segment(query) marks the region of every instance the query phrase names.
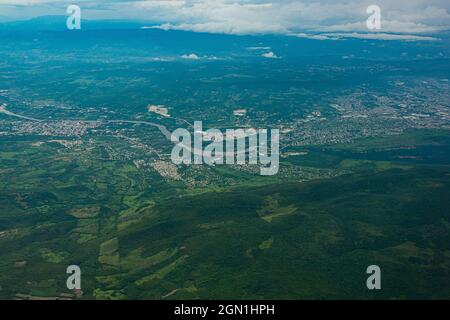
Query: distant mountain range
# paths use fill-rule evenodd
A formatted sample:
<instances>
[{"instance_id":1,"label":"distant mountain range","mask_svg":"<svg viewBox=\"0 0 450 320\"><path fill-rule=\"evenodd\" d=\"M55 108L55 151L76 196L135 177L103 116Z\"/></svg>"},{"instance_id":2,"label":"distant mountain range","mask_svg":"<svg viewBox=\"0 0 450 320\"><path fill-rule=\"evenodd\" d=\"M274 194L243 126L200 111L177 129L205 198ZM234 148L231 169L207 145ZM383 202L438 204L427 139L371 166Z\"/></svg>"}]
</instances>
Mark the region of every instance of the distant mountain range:
<instances>
[{"instance_id":1,"label":"distant mountain range","mask_svg":"<svg viewBox=\"0 0 450 320\"><path fill-rule=\"evenodd\" d=\"M21 30L62 30L66 29L66 24L67 16L42 16L27 20L11 21L6 17L0 15L0 29ZM82 20L82 29L131 29L140 28L141 26L148 25L148 22L120 20Z\"/></svg>"}]
</instances>

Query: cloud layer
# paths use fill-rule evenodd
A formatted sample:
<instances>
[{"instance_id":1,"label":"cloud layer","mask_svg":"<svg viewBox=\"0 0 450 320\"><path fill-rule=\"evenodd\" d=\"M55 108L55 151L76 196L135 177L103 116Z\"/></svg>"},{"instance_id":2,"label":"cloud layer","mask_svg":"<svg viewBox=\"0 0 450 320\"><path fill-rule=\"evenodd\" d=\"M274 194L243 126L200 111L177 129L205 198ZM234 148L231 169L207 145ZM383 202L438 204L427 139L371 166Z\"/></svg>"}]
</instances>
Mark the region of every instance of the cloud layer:
<instances>
[{"instance_id":1,"label":"cloud layer","mask_svg":"<svg viewBox=\"0 0 450 320\"><path fill-rule=\"evenodd\" d=\"M290 34L315 33L317 38L327 39L326 33L343 33L356 35L369 32L366 25L367 15L366 10L369 5L377 4L381 9L382 27L378 32L380 36L369 36L386 38L388 33L409 34L436 33L445 30L450 30L450 0L345 0L340 1L330 0L279 0L271 2L270 0L115 0L94 1L90 0L79 0L75 2L82 8L83 19L138 19L165 30L171 29L234 34L262 34L273 33ZM58 0L0 0L0 16L15 18L28 18L41 15L65 14L65 7L74 1Z\"/></svg>"}]
</instances>

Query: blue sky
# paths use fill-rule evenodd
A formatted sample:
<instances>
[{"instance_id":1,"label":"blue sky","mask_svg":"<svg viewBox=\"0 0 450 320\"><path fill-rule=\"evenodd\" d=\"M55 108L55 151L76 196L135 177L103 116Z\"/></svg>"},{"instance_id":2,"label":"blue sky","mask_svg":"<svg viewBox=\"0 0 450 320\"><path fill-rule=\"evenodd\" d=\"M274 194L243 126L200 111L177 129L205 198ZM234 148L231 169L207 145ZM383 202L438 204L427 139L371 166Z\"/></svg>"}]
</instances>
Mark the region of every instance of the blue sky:
<instances>
[{"instance_id":1,"label":"blue sky","mask_svg":"<svg viewBox=\"0 0 450 320\"><path fill-rule=\"evenodd\" d=\"M219 33L240 34L255 34L268 33L295 34L308 37L310 32L323 34L325 38L328 34L354 35L361 36L361 33L367 33L366 20L368 16L366 12L367 6L375 4L381 8L382 18L382 28L374 37L386 37L385 33L416 35L439 32L450 29L450 1L446 0L319 0L191 0L104 0L100 1L84 0L72 1L58 0L0 0L0 17L11 19L23 19L46 15L65 15L66 7L70 4L77 4L82 8L82 19L131 19L147 21L149 25L156 25L163 29L172 29Z\"/></svg>"}]
</instances>

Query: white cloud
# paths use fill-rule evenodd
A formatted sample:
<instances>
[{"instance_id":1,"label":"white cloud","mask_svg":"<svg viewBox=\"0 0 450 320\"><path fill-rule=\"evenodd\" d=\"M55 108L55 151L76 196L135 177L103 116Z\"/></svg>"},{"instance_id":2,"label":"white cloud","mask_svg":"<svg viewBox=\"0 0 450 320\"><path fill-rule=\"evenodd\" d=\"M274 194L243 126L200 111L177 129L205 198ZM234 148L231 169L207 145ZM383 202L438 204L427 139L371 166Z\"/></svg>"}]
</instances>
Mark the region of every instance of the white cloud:
<instances>
[{"instance_id":1,"label":"white cloud","mask_svg":"<svg viewBox=\"0 0 450 320\"><path fill-rule=\"evenodd\" d=\"M243 4L244 7L249 8L270 8L274 5L271 3L263 3L259 4L253 3L251 4Z\"/></svg>"},{"instance_id":2,"label":"white cloud","mask_svg":"<svg viewBox=\"0 0 450 320\"><path fill-rule=\"evenodd\" d=\"M293 0L286 0L275 3L248 3L248 1L237 1L217 0L213 1L197 0L188 3L174 12L168 22L160 26L166 30L185 30L189 31L237 34L272 33L351 32L368 32L366 22L368 15L365 11L372 1L349 0L338 3L330 0L315 1ZM439 0L412 0L407 2L401 1L378 0L382 13L382 33L403 33L408 34L431 33L450 29L450 16L448 12L450 4ZM326 39L326 37L315 36L316 39Z\"/></svg>"},{"instance_id":3,"label":"white cloud","mask_svg":"<svg viewBox=\"0 0 450 320\"><path fill-rule=\"evenodd\" d=\"M290 35L295 36L300 38L304 38L316 40L337 40L337 38L332 37L322 34L317 34L299 33L293 33Z\"/></svg>"},{"instance_id":4,"label":"white cloud","mask_svg":"<svg viewBox=\"0 0 450 320\"><path fill-rule=\"evenodd\" d=\"M437 38L428 36L409 35L401 34L374 33L333 33L329 34L322 34L330 39L355 38L359 39L382 40L392 40L413 41L434 41L438 40Z\"/></svg>"},{"instance_id":5,"label":"white cloud","mask_svg":"<svg viewBox=\"0 0 450 320\"><path fill-rule=\"evenodd\" d=\"M438 26L434 26L426 25L421 23L417 23L402 21L382 20L382 29L371 31L374 33L379 32L390 33L388 32L397 33L411 33L409 34L431 33L443 30L444 28ZM360 22L334 25L317 27L313 31L330 32L348 32L352 31L367 32L369 31L366 26L366 21Z\"/></svg>"},{"instance_id":6,"label":"white cloud","mask_svg":"<svg viewBox=\"0 0 450 320\"><path fill-rule=\"evenodd\" d=\"M266 50L270 50L273 48L269 47L260 46L258 47L249 47L245 49L252 51Z\"/></svg>"},{"instance_id":7,"label":"white cloud","mask_svg":"<svg viewBox=\"0 0 450 320\"><path fill-rule=\"evenodd\" d=\"M366 26L367 15L366 10L369 5L374 4L372 0L279 0L275 1L267 0L101 0L78 0L77 4L81 6L84 18L88 19L101 18L140 19L165 30L185 30L190 31L235 34L262 34L266 33L277 34L312 34L312 38L326 40L326 36L316 34L333 32L350 33L354 32L363 33L369 32ZM450 0L377 0L376 4L381 7L382 29L378 32L412 35L450 30ZM60 12L65 15L64 7L71 1L67 0L0 0L0 15L13 15L19 16ZM21 8L13 7L20 4Z\"/></svg>"},{"instance_id":8,"label":"white cloud","mask_svg":"<svg viewBox=\"0 0 450 320\"><path fill-rule=\"evenodd\" d=\"M189 54L185 54L181 56L182 59L193 60L200 60L200 57L197 55L193 53Z\"/></svg>"},{"instance_id":9,"label":"white cloud","mask_svg":"<svg viewBox=\"0 0 450 320\"><path fill-rule=\"evenodd\" d=\"M189 60L208 60L212 61L225 60L224 58L220 58L215 56L198 56L197 54L193 53L189 54L185 54L181 56L182 59Z\"/></svg>"},{"instance_id":10,"label":"white cloud","mask_svg":"<svg viewBox=\"0 0 450 320\"><path fill-rule=\"evenodd\" d=\"M273 59L278 59L279 57L273 52L269 52L261 54L261 56L266 58Z\"/></svg>"},{"instance_id":11,"label":"white cloud","mask_svg":"<svg viewBox=\"0 0 450 320\"><path fill-rule=\"evenodd\" d=\"M279 34L288 32L280 26L270 26L253 22L247 22L231 23L223 21L219 22L191 23L187 23L175 24L167 23L155 26L150 27L151 28L156 28L164 30L178 30L199 32L214 33L219 33L240 35L251 34ZM143 27L148 29L149 27Z\"/></svg>"},{"instance_id":12,"label":"white cloud","mask_svg":"<svg viewBox=\"0 0 450 320\"><path fill-rule=\"evenodd\" d=\"M316 40L341 40L351 38L359 39L378 40L388 40L411 41L435 41L440 39L431 36L417 35L402 34L382 33L381 32L375 33L361 33L355 32L343 33L335 32L333 33L307 34L308 33L294 33L290 35L292 36Z\"/></svg>"}]
</instances>

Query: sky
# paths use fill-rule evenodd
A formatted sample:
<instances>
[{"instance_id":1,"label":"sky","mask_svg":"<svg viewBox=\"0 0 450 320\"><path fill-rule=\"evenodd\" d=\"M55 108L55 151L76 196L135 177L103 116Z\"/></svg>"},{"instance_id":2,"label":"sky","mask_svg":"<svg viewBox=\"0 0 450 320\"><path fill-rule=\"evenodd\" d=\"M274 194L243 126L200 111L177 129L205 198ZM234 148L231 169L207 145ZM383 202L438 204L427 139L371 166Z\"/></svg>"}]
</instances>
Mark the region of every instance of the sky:
<instances>
[{"instance_id":1,"label":"sky","mask_svg":"<svg viewBox=\"0 0 450 320\"><path fill-rule=\"evenodd\" d=\"M412 37L427 39L427 34L435 34L450 29L450 0L273 0L103 0L99 1L87 0L0 0L0 20L14 20L51 15L65 15L67 6L73 3L81 7L82 19L111 19L140 20L151 26L167 30L173 29L201 32L236 34L289 34L301 37L311 37L311 33L321 35L315 36L318 40L331 38L335 36L348 36L365 37L367 33L372 33L367 37L392 38ZM367 28L366 21L369 15L366 11L370 5L378 5L381 10L381 29L374 31Z\"/></svg>"}]
</instances>

